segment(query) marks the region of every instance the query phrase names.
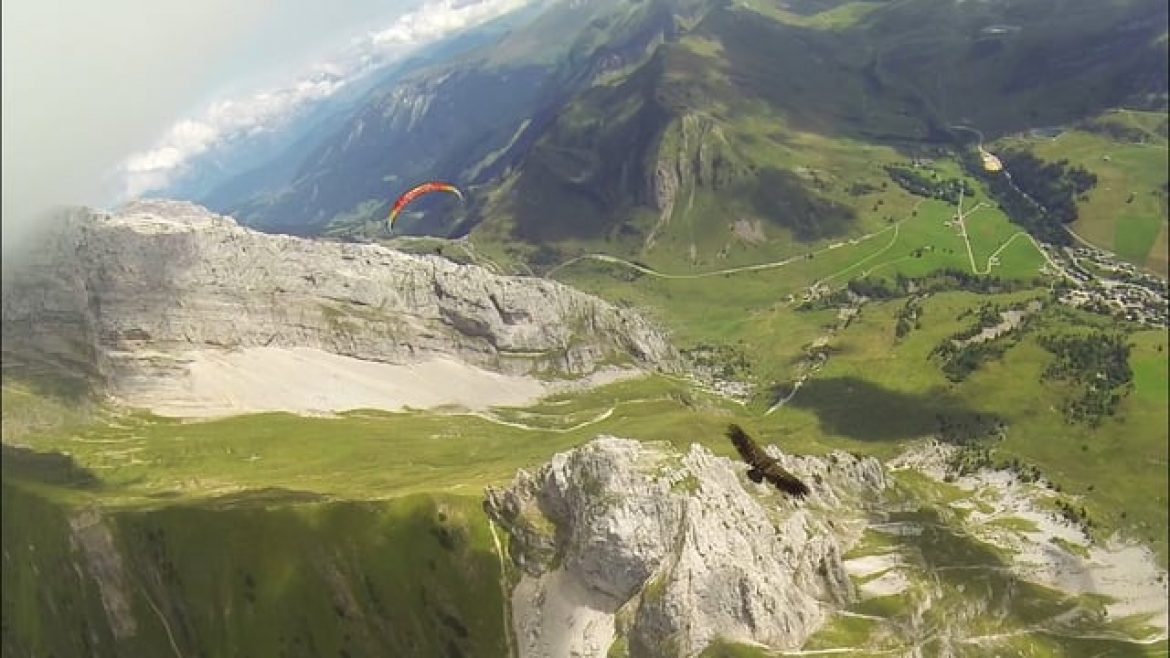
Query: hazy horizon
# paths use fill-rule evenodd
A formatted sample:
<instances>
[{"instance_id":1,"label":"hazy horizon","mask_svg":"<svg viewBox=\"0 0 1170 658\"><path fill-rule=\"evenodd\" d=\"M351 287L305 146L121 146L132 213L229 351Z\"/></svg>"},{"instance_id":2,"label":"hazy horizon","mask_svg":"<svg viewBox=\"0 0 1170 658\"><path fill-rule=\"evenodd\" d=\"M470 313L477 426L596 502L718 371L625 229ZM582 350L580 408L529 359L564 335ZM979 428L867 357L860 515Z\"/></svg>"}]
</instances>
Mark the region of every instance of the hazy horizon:
<instances>
[{"instance_id":1,"label":"hazy horizon","mask_svg":"<svg viewBox=\"0 0 1170 658\"><path fill-rule=\"evenodd\" d=\"M150 168L160 159L181 161L210 147L224 130L243 129L268 120L283 110L255 100L292 90L292 103L311 101L330 91L297 95L297 77L344 54L362 40L380 44L381 30L403 51L434 36L454 32L481 18L475 7L511 6L515 1L425 3L421 0L363 0L336 5L315 0L230 2L219 0L195 4L161 4L138 0L117 0L96 5L72 0L24 1L3 4L3 241L6 254L45 210L60 206L108 204L126 195L126 164L133 156ZM225 106L233 111L220 127L205 116L222 117Z\"/></svg>"}]
</instances>

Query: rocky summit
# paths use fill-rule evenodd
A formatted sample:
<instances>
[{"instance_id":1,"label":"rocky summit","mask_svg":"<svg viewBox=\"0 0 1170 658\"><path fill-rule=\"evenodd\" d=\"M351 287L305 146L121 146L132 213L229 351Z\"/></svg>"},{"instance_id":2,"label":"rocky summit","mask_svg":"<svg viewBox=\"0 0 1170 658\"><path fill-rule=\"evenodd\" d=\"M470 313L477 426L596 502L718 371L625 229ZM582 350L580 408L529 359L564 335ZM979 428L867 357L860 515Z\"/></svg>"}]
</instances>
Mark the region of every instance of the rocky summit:
<instances>
[{"instance_id":1,"label":"rocky summit","mask_svg":"<svg viewBox=\"0 0 1170 658\"><path fill-rule=\"evenodd\" d=\"M837 451L824 458L789 456L768 445L767 451L811 487L811 495L800 503L746 477L746 467L694 444L688 452L602 435L586 445L557 455L534 474L521 471L509 488L488 490L485 506L490 516L512 536L512 557L523 573L512 597L514 626L521 656L605 655L614 642L624 643L631 656L695 656L716 639L781 648L797 648L827 620L827 612L856 596L841 557L862 535L866 503L887 485L880 462Z\"/></svg>"},{"instance_id":2,"label":"rocky summit","mask_svg":"<svg viewBox=\"0 0 1170 658\"><path fill-rule=\"evenodd\" d=\"M106 382L180 366L174 355L186 350L272 346L316 348L339 355L390 363L410 363L436 356L454 358L479 367L509 374L586 374L613 362L669 370L677 357L666 337L634 312L545 279L495 275L478 266L457 264L439 256L406 254L378 245L319 241L256 232L194 204L158 200L133 202L113 213L74 211L43 235L43 242L4 277L3 324L5 350L23 349L84 365Z\"/></svg>"}]
</instances>

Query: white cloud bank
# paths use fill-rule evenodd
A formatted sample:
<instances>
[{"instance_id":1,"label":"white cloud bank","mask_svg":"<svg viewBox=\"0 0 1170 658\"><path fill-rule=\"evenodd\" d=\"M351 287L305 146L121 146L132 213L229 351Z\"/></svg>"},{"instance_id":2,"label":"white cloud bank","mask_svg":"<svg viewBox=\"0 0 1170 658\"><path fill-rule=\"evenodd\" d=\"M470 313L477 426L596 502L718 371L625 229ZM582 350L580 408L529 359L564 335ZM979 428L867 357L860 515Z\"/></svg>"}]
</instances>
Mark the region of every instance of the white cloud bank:
<instances>
[{"instance_id":1,"label":"white cloud bank","mask_svg":"<svg viewBox=\"0 0 1170 658\"><path fill-rule=\"evenodd\" d=\"M242 99L215 101L196 118L186 118L177 122L153 148L130 155L121 166L124 181L123 198L130 198L163 188L184 172L193 157L259 132L278 129L299 112L315 102L328 98L366 73L402 57L415 49L521 8L532 0L439 0L400 16L387 28L354 39L349 48L313 68L291 84L258 92Z\"/></svg>"}]
</instances>

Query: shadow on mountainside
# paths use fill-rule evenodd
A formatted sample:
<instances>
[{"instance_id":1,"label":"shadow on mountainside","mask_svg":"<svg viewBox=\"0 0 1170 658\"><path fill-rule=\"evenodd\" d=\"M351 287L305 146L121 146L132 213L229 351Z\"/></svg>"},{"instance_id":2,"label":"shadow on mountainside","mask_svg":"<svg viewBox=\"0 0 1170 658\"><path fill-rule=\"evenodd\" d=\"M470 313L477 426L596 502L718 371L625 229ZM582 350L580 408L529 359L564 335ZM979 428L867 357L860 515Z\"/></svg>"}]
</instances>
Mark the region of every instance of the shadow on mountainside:
<instances>
[{"instance_id":1,"label":"shadow on mountainside","mask_svg":"<svg viewBox=\"0 0 1170 658\"><path fill-rule=\"evenodd\" d=\"M945 440L960 443L984 437L996 430L1003 421L995 415L970 408L944 392L920 395L888 390L856 376L823 379L812 379L804 384L787 405L809 410L816 414L824 433L865 441L893 441L936 434Z\"/></svg>"}]
</instances>

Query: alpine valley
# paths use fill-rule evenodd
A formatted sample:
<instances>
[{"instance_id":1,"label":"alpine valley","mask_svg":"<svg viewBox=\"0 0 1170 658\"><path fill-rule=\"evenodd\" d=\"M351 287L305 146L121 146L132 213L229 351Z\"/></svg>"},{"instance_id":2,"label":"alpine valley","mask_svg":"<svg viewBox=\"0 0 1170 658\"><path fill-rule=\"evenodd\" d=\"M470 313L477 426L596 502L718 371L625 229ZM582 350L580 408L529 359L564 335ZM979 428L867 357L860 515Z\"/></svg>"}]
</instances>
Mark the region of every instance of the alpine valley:
<instances>
[{"instance_id":1,"label":"alpine valley","mask_svg":"<svg viewBox=\"0 0 1170 658\"><path fill-rule=\"evenodd\" d=\"M198 155L170 184L115 208L65 208L3 266L2 655L7 656L441 656L446 657L1155 656L1168 654L1168 515L1168 12L1166 0L537 0L383 66L280 127ZM751 434L766 460L808 491L794 497L761 478L725 436L731 423ZM425 180L448 180L465 194L421 197L389 229L385 218L396 195Z\"/></svg>"}]
</instances>

